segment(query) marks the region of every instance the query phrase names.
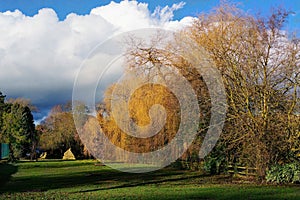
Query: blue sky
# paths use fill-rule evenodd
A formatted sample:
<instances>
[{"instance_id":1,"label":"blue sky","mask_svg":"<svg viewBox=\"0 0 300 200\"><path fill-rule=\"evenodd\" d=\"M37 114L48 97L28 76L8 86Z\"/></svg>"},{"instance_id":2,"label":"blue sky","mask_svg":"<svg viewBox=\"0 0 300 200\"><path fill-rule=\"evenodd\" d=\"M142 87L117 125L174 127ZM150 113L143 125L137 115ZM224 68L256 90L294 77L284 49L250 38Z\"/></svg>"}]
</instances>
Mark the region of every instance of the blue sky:
<instances>
[{"instance_id":1,"label":"blue sky","mask_svg":"<svg viewBox=\"0 0 300 200\"><path fill-rule=\"evenodd\" d=\"M45 116L51 107L57 104L62 104L71 99L75 73L91 49L109 37L122 31L128 31L135 28L142 28L156 24L157 19L147 14L153 12L158 6L162 8L175 4L179 5L181 0L141 0L137 2L148 3L148 7L130 2L119 4L120 0L116 0L116 4L110 4L111 0L0 0L0 91L10 98L22 97L31 99L33 103L40 109L41 113L35 113L36 120L40 119ZM281 6L296 13L289 18L289 23L285 28L290 32L297 31L299 37L300 29L300 5L299 0L269 0L261 1L249 0L239 1L233 0L240 3L239 8L252 14L259 13L263 15L269 15L271 7ZM202 12L207 12L220 4L220 0L183 0L185 4L183 8L177 9L169 9L162 18L166 17L166 21L160 21L160 26L166 28L179 27L188 21L189 16L193 17ZM168 18L174 14L174 19ZM13 12L17 9L22 12ZM69 13L75 13L71 17ZM5 14L6 11L12 11ZM89 13L94 9L92 14Z\"/></svg>"},{"instance_id":2,"label":"blue sky","mask_svg":"<svg viewBox=\"0 0 300 200\"><path fill-rule=\"evenodd\" d=\"M27 15L31 16L37 13L39 9L47 7L48 8L53 8L57 13L60 19L64 19L69 13L73 12L79 14L85 14L89 13L91 9L96 7L105 5L111 2L110 0L86 0L88 1L80 0L0 0L0 12L18 9ZM254 13L260 11L263 13L267 13L270 9L270 7L279 5L292 10L296 12L300 12L300 2L297 0L266 0L262 1L256 0L245 0L237 1L235 0L231 2L237 2L241 3L241 8L247 11L248 10ZM184 8L176 13L175 14L175 18L179 19L184 16L191 15L195 15L200 12L209 10L220 3L220 0L183 0L186 4ZM182 2L179 0L140 0L137 2L145 2L149 4L150 11L154 9L158 5L163 7L167 5L172 5L173 3L177 3ZM115 2L120 2L120 0L115 0Z\"/></svg>"},{"instance_id":3,"label":"blue sky","mask_svg":"<svg viewBox=\"0 0 300 200\"><path fill-rule=\"evenodd\" d=\"M8 10L13 11L17 9L28 16L32 16L38 13L38 10L42 8L52 8L57 14L60 20L64 20L67 15L71 13L75 13L81 15L88 14L92 8L109 4L112 0L86 0L88 1L80 0L0 0L0 12L4 12ZM254 14L259 12L263 14L268 14L271 7L281 6L296 13L296 14L290 17L289 22L288 29L293 30L300 31L300 4L299 0L266 0L262 1L256 0L233 0L230 2L236 2L241 3L239 7L246 11ZM186 16L195 16L199 13L211 10L214 7L220 4L220 0L183 0L186 4L183 8L179 10L174 13L174 19L181 19ZM149 8L152 12L157 6L163 7L167 5L171 5L174 3L178 3L182 1L178 0L138 0L138 2L144 2L149 4ZM115 2L119 2L122 0L115 0Z\"/></svg>"}]
</instances>

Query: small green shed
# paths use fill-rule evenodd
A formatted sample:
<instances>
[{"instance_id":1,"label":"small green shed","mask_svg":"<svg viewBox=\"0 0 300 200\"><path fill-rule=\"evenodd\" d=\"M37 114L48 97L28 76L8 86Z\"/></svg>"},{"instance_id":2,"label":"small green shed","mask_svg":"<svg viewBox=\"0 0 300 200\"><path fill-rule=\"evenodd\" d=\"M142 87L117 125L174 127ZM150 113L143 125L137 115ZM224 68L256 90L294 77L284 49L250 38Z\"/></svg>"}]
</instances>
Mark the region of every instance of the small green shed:
<instances>
[{"instance_id":1,"label":"small green shed","mask_svg":"<svg viewBox=\"0 0 300 200\"><path fill-rule=\"evenodd\" d=\"M1 144L0 147L0 159L7 159L9 156L9 145L5 143L0 143Z\"/></svg>"}]
</instances>

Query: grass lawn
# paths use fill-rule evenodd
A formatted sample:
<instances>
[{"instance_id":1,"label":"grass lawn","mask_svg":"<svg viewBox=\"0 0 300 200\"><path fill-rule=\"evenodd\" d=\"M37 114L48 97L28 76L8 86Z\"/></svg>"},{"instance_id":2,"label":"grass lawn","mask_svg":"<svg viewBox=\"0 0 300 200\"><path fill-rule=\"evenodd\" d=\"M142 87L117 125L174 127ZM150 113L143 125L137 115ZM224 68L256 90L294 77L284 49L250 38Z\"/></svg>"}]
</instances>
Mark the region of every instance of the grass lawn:
<instances>
[{"instance_id":1,"label":"grass lawn","mask_svg":"<svg viewBox=\"0 0 300 200\"><path fill-rule=\"evenodd\" d=\"M21 162L15 165L11 165L0 163L0 199L105 199L245 199L300 199L300 189L299 185L282 186L249 184L233 184L228 176L206 176L198 172L194 172L178 170L168 168L149 173L141 174L135 174L123 173L104 166L95 165L96 161L40 161L38 162Z\"/></svg>"}]
</instances>

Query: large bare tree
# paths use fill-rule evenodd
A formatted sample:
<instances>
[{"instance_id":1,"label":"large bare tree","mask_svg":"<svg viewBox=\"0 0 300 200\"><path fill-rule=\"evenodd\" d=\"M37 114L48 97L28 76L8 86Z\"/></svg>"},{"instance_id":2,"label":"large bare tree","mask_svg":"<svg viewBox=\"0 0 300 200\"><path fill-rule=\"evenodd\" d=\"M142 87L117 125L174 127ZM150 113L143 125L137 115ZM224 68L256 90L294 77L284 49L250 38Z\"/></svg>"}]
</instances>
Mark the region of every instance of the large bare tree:
<instances>
[{"instance_id":1,"label":"large bare tree","mask_svg":"<svg viewBox=\"0 0 300 200\"><path fill-rule=\"evenodd\" d=\"M255 17L247 15L231 5L226 4L218 8L213 12L207 15L201 15L185 33L191 37L198 45L204 47L210 54L222 74L227 93L227 98L229 107L226 126L223 135L223 140L226 145L230 159L244 164L255 166L260 177L264 176L267 168L271 163L282 162L292 158L289 155L293 149L299 148L299 111L297 107L299 103L300 55L299 42L294 38L290 39L287 32L283 31L283 27L290 13L282 9L274 9L269 17L265 18Z\"/></svg>"}]
</instances>

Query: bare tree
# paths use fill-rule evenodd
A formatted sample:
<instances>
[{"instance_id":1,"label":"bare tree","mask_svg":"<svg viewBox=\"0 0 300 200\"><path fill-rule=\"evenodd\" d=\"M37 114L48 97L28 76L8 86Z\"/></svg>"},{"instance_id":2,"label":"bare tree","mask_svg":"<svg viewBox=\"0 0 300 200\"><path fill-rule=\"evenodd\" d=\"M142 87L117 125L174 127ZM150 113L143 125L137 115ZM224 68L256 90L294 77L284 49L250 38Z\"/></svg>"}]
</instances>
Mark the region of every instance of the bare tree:
<instances>
[{"instance_id":1,"label":"bare tree","mask_svg":"<svg viewBox=\"0 0 300 200\"><path fill-rule=\"evenodd\" d=\"M275 9L269 17L265 19L253 17L245 14L232 5L225 4L218 8L213 12L207 15L201 15L185 32L200 46L204 47L210 54L222 74L224 83L226 87L229 107L226 126L223 135L224 143L227 147L229 157L232 161L236 161L257 167L259 176L263 177L269 165L276 162L282 162L289 159L288 155L295 146L299 146L299 119L296 107L299 102L299 79L300 75L299 56L299 45L291 40L282 28L290 13L282 9Z\"/></svg>"}]
</instances>

